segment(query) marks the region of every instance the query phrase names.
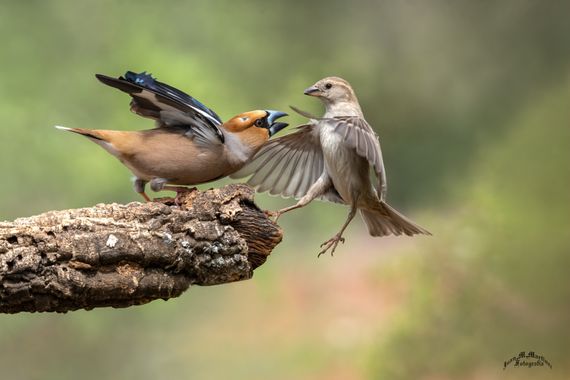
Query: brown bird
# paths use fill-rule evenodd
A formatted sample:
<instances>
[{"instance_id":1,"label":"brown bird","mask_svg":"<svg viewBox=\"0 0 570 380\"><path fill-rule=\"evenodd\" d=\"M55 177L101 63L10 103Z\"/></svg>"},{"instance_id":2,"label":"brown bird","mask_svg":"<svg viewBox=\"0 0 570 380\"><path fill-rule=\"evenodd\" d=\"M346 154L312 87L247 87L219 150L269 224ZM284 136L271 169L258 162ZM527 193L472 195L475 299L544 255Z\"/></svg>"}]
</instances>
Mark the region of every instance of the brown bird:
<instances>
[{"instance_id":1,"label":"brown bird","mask_svg":"<svg viewBox=\"0 0 570 380\"><path fill-rule=\"evenodd\" d=\"M268 191L273 195L292 196L300 200L297 204L272 213L276 219L283 213L305 206L314 199L318 199L350 205L348 217L338 233L321 245L324 249L319 252L319 256L330 249L332 255L340 241L344 243L343 232L359 210L371 236L431 234L426 230L410 220L386 203L387 181L378 137L366 121L354 91L346 80L336 77L326 77L304 91L306 95L318 97L325 104L325 113L322 118L316 117L292 107L296 112L312 120L309 124L299 126L297 132L272 140L262 147L251 162L231 177L237 178L252 175L247 182L261 192ZM370 168L376 176L373 182L371 178Z\"/></svg>"},{"instance_id":2,"label":"brown bird","mask_svg":"<svg viewBox=\"0 0 570 380\"><path fill-rule=\"evenodd\" d=\"M157 127L150 130L134 131L91 130L56 126L57 128L84 135L117 158L135 175L134 188L147 201L151 201L145 192L145 186L148 182L153 191L170 190L178 192L184 188L175 185L195 185L215 180L229 175L243 167L269 138L288 125L274 120L287 115L283 112L267 110L258 110L242 113L223 123L217 114L189 95L166 84L159 82L144 72L139 74L127 72L124 77L114 78L98 74L97 78L103 83L126 92L132 97L131 110L139 115L155 120Z\"/></svg>"}]
</instances>

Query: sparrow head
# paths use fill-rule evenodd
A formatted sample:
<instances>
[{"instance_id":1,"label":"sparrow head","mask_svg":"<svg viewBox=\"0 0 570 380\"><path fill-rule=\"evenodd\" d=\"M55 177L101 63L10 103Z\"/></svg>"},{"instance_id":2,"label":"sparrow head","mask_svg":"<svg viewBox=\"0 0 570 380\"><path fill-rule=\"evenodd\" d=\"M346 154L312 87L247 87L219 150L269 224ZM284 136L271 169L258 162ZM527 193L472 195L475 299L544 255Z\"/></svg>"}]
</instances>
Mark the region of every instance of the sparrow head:
<instances>
[{"instance_id":1,"label":"sparrow head","mask_svg":"<svg viewBox=\"0 0 570 380\"><path fill-rule=\"evenodd\" d=\"M325 103L347 102L358 102L354 91L349 83L344 79L337 77L327 77L320 80L310 87L304 90L304 94L306 95L318 97Z\"/></svg>"},{"instance_id":2,"label":"sparrow head","mask_svg":"<svg viewBox=\"0 0 570 380\"><path fill-rule=\"evenodd\" d=\"M245 112L235 116L226 122L224 126L228 131L236 133L252 129L250 132L252 132L269 137L280 131L289 124L281 122L276 122L276 120L289 114L284 112L271 110L256 110L254 111Z\"/></svg>"}]
</instances>

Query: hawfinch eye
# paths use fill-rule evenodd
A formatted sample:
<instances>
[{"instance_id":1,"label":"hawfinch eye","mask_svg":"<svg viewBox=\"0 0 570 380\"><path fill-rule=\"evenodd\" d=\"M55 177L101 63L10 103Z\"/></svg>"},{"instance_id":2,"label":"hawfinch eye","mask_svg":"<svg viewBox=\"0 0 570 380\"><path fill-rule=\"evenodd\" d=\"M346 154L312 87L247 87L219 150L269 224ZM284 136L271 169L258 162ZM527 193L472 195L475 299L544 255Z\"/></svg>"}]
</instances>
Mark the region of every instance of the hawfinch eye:
<instances>
[{"instance_id":1,"label":"hawfinch eye","mask_svg":"<svg viewBox=\"0 0 570 380\"><path fill-rule=\"evenodd\" d=\"M257 119L255 122L255 126L258 127L262 127L263 125L263 120L261 119Z\"/></svg>"},{"instance_id":2,"label":"hawfinch eye","mask_svg":"<svg viewBox=\"0 0 570 380\"><path fill-rule=\"evenodd\" d=\"M330 83L326 83L325 86L326 89L328 89L332 88L332 84Z\"/></svg>"}]
</instances>

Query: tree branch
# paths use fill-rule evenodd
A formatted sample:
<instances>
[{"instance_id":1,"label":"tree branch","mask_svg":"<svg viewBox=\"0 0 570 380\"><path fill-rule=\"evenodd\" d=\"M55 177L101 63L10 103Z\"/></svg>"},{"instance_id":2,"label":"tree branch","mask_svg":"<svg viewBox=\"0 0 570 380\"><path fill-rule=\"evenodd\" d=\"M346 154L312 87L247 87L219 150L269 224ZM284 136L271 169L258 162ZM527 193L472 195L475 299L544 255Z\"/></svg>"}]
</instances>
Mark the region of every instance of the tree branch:
<instances>
[{"instance_id":1,"label":"tree branch","mask_svg":"<svg viewBox=\"0 0 570 380\"><path fill-rule=\"evenodd\" d=\"M223 188L205 191L191 190L178 196L180 207L163 203L100 204L89 208L49 212L36 216L0 223L0 312L5 313L54 311L58 312L107 306L124 307L143 304L159 298L166 299L179 296L191 285L213 285L252 278L254 268L264 263L271 251L282 239L281 229L266 217L253 202L253 190L245 185L230 185Z\"/></svg>"}]
</instances>

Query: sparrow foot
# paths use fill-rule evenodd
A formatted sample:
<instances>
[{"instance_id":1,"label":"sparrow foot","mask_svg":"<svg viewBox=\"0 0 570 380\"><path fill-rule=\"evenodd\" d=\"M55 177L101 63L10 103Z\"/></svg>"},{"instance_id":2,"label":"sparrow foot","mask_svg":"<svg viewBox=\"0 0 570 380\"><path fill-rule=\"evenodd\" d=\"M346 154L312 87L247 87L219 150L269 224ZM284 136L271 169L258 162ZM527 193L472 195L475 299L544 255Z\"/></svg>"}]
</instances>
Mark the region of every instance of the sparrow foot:
<instances>
[{"instance_id":1,"label":"sparrow foot","mask_svg":"<svg viewBox=\"0 0 570 380\"><path fill-rule=\"evenodd\" d=\"M275 223L277 223L277 221L281 215L282 214L280 211L276 211L264 210L264 214L269 218Z\"/></svg>"},{"instance_id":2,"label":"sparrow foot","mask_svg":"<svg viewBox=\"0 0 570 380\"><path fill-rule=\"evenodd\" d=\"M341 234L336 234L335 236L321 244L320 247L326 247L318 253L318 257L325 253L330 249L333 248L330 252L331 256L334 256L334 253L339 243L343 243L344 245L345 239Z\"/></svg>"}]
</instances>

